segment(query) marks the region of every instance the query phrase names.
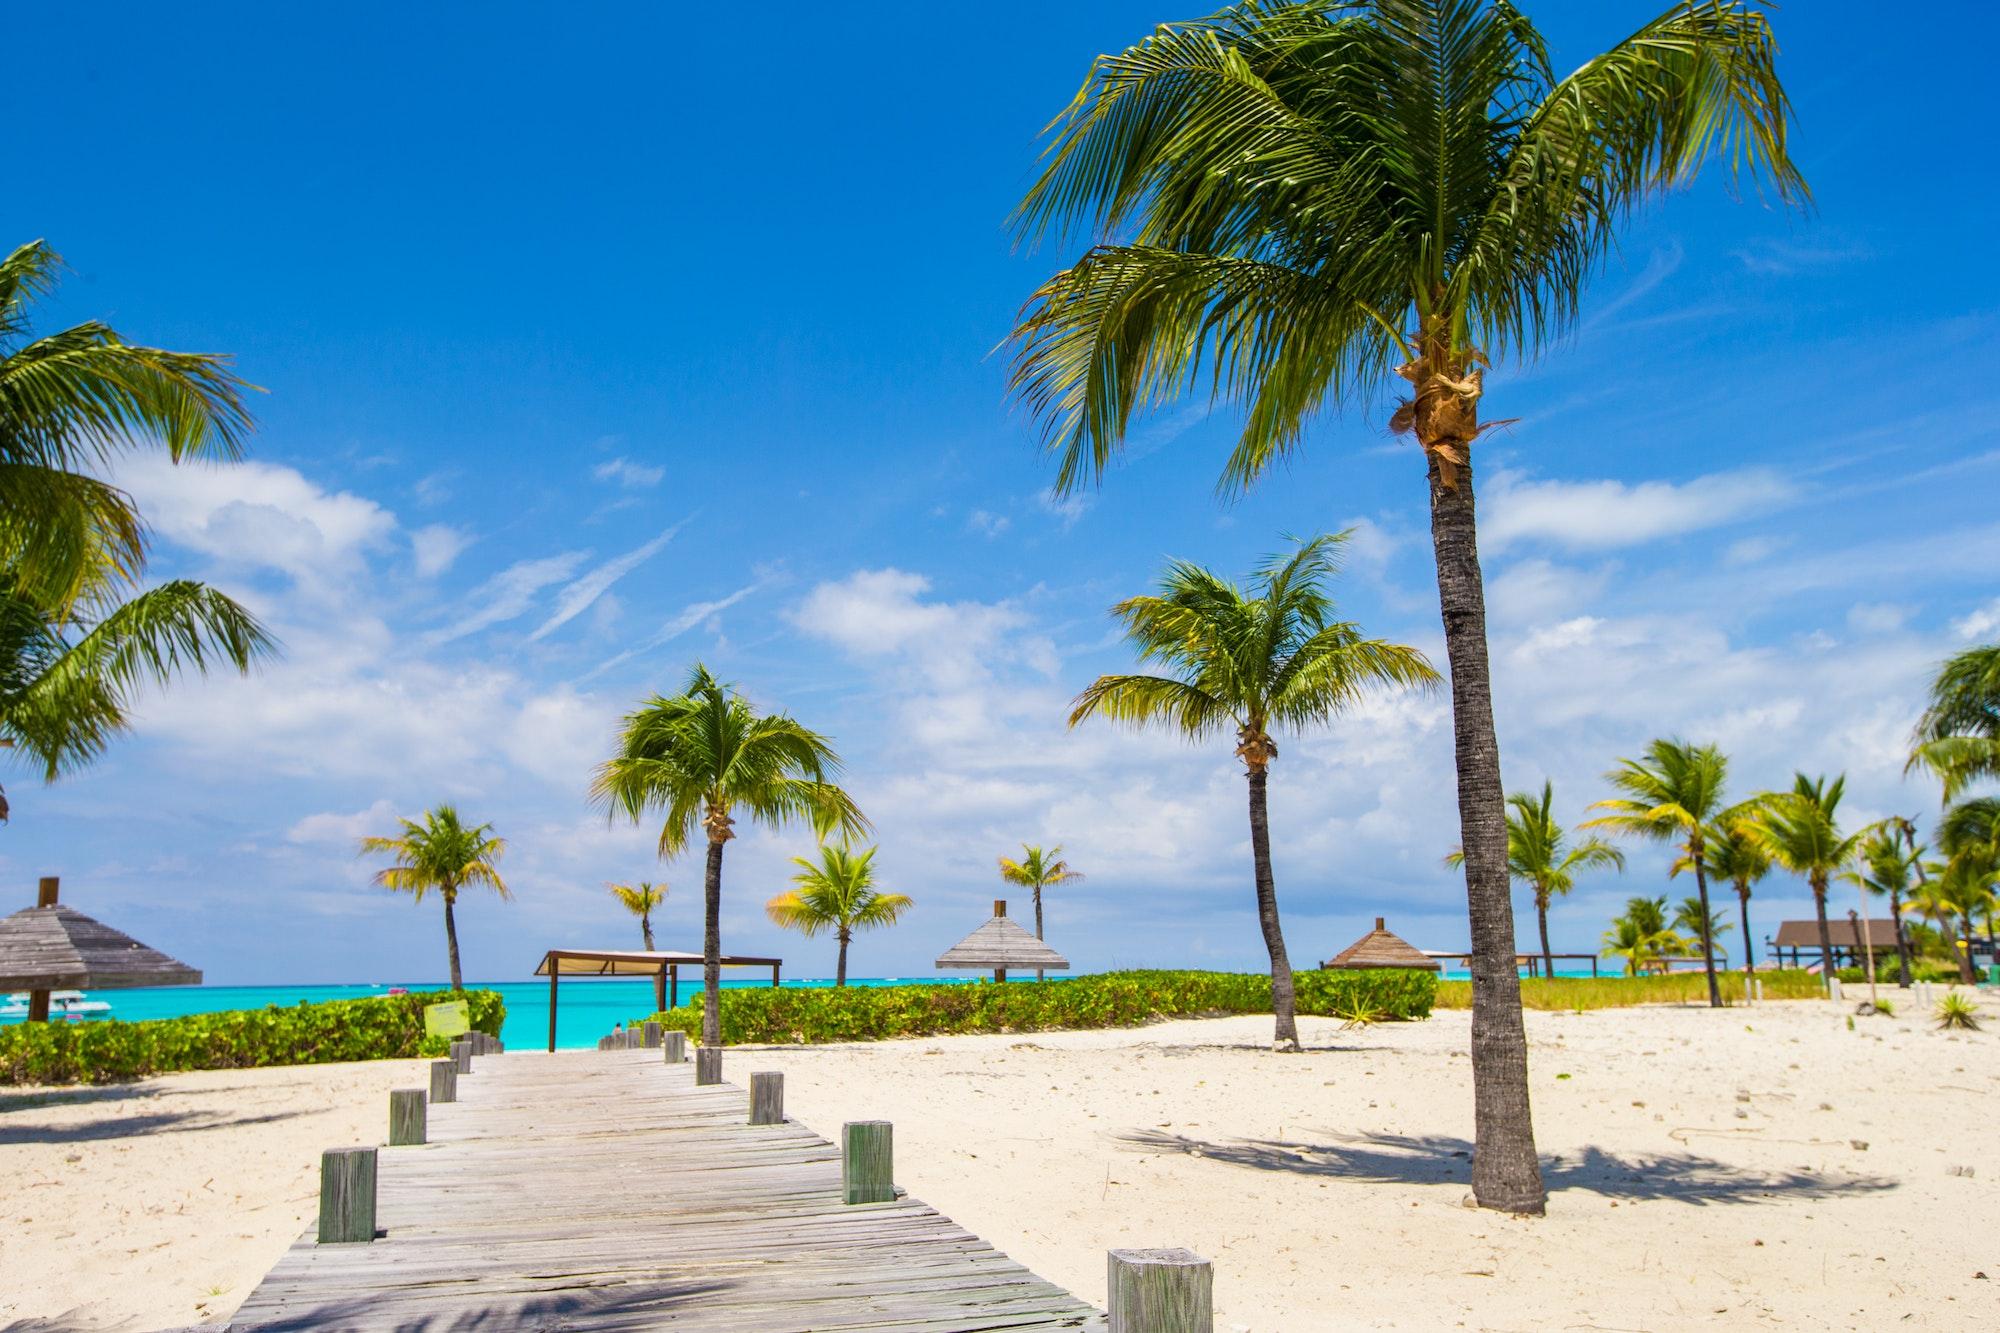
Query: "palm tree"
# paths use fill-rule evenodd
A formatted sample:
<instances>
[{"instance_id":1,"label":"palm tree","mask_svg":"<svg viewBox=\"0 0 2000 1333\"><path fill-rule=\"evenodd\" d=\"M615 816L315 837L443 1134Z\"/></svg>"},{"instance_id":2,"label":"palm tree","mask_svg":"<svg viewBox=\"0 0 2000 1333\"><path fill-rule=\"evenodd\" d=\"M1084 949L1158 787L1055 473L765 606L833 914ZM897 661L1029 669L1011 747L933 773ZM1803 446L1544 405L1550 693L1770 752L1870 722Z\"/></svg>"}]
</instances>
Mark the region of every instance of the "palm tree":
<instances>
[{"instance_id":1,"label":"palm tree","mask_svg":"<svg viewBox=\"0 0 2000 1333\"><path fill-rule=\"evenodd\" d=\"M802 858L792 858L800 873L793 876L794 889L770 898L765 908L772 922L812 938L829 929L835 932L838 943L836 987L845 987L848 949L854 930L891 926L913 905L907 895L881 892L875 886L872 864L877 848L855 853L847 845L820 845L818 863Z\"/></svg>"},{"instance_id":2,"label":"palm tree","mask_svg":"<svg viewBox=\"0 0 2000 1333\"><path fill-rule=\"evenodd\" d=\"M651 809L665 811L658 851L666 857L687 848L698 824L706 838L703 1045L719 1046L720 904L724 845L733 838L734 811L745 811L753 820L775 829L801 818L825 834L837 829L852 833L868 827L853 801L835 782L840 762L828 739L784 714L759 715L731 685L722 684L698 662L679 696L655 696L625 718L617 754L600 765L593 782L592 798L615 817L622 813L636 823Z\"/></svg>"},{"instance_id":3,"label":"palm tree","mask_svg":"<svg viewBox=\"0 0 2000 1333\"><path fill-rule=\"evenodd\" d=\"M1719 938L1732 929L1732 925L1721 919L1697 895L1682 898L1675 906L1671 925L1676 932L1685 931L1695 939L1712 941L1713 952L1726 961L1728 951Z\"/></svg>"},{"instance_id":4,"label":"palm tree","mask_svg":"<svg viewBox=\"0 0 2000 1333\"><path fill-rule=\"evenodd\" d=\"M1910 822L1893 816L1866 832L1857 846L1854 868L1842 873L1842 879L1855 885L1866 893L1887 898L1898 955L1900 988L1907 988L1912 984L1909 951L1902 920L1903 898L1910 891L1912 871L1919 868L1921 849L1914 844L1914 825L1910 825L1906 839L1904 826Z\"/></svg>"},{"instance_id":5,"label":"palm tree","mask_svg":"<svg viewBox=\"0 0 2000 1333\"><path fill-rule=\"evenodd\" d=\"M2000 777L2000 642L1963 651L1942 663L1931 686L1929 704L1916 727L1908 768L1924 767L1942 779L1944 801L1951 802L1966 785L1982 778Z\"/></svg>"},{"instance_id":6,"label":"palm tree","mask_svg":"<svg viewBox=\"0 0 2000 1333\"><path fill-rule=\"evenodd\" d=\"M1510 5L1490 0L1373 0L1350 6L1245 3L1200 21L1161 27L1134 47L1102 57L1053 126L1044 169L1016 212L1023 239L1087 234L1094 246L1036 290L1017 323L1012 384L1044 425L1061 492L1098 480L1122 445L1135 410L1201 391L1242 409L1241 437L1224 469L1223 486L1241 488L1300 450L1306 425L1330 408L1369 406L1395 375L1412 387L1389 424L1415 433L1425 468L1453 702L1458 795L1474 964L1475 1200L1486 1207L1539 1214L1546 1201L1534 1147L1506 860L1505 810L1492 708L1471 475L1484 371L1490 360L1531 357L1574 324L1585 287L1633 209L1692 179L1717 147L1733 173L1766 179L1787 202L1807 196L1786 149L1788 108L1766 15L1736 0L1681 4L1560 80L1538 32Z\"/></svg>"},{"instance_id":7,"label":"palm tree","mask_svg":"<svg viewBox=\"0 0 2000 1333\"><path fill-rule=\"evenodd\" d=\"M617 883L607 885L608 890L627 910L639 919L646 952L654 951L654 938L650 918L651 912L665 901L668 895L668 886L664 883L656 884L642 881L635 886Z\"/></svg>"},{"instance_id":8,"label":"palm tree","mask_svg":"<svg viewBox=\"0 0 2000 1333\"><path fill-rule=\"evenodd\" d=\"M1608 812L1582 827L1601 827L1656 841L1678 841L1680 854L1694 872L1703 926L1711 921L1706 872L1707 844L1716 838L1728 761L1715 746L1662 738L1650 742L1643 760L1625 759L1605 778L1625 795L1596 802L1591 808ZM1720 1008L1721 998L1715 970L1712 934L1700 935L1710 1006Z\"/></svg>"},{"instance_id":9,"label":"palm tree","mask_svg":"<svg viewBox=\"0 0 2000 1333\"><path fill-rule=\"evenodd\" d=\"M1043 888L1061 883L1079 881L1085 876L1071 868L1061 858L1062 847L1057 846L1045 854L1041 847L1023 844L1023 857L1018 861L1005 857L998 858L1000 876L1008 883L1028 888L1032 891L1036 939L1043 939ZM1036 969L1037 981L1044 980L1044 969Z\"/></svg>"},{"instance_id":10,"label":"palm tree","mask_svg":"<svg viewBox=\"0 0 2000 1333\"><path fill-rule=\"evenodd\" d=\"M402 818L400 836L368 836L360 839L360 853L394 855L396 863L377 872L374 882L387 889L410 893L419 903L427 892L436 889L443 901L452 990L464 990L454 908L460 889L470 886L490 887L503 901L512 897L496 866L507 844L494 834L492 824L465 825L454 807L446 803L426 812L421 823Z\"/></svg>"},{"instance_id":11,"label":"palm tree","mask_svg":"<svg viewBox=\"0 0 2000 1333\"><path fill-rule=\"evenodd\" d=\"M35 337L29 320L35 303L55 290L63 261L45 242L36 240L0 259L0 569L7 570L13 592L65 622L73 604L94 588L135 578L145 562L145 529L129 494L101 478L122 453L151 442L163 446L174 461L195 457L237 458L251 422L242 393L254 388L228 371L223 355L174 352L127 343L114 329L94 320Z\"/></svg>"},{"instance_id":12,"label":"palm tree","mask_svg":"<svg viewBox=\"0 0 2000 1333\"><path fill-rule=\"evenodd\" d=\"M1508 868L1511 879L1530 887L1534 895L1545 976L1555 975L1548 929L1548 909L1553 897L1569 894L1578 870L1608 866L1624 871L1624 854L1598 838L1586 838L1573 848L1565 848L1567 833L1552 812L1552 782L1546 780L1539 800L1530 793L1518 792L1508 796ZM1463 865L1464 853L1459 848L1445 859L1454 868Z\"/></svg>"},{"instance_id":13,"label":"palm tree","mask_svg":"<svg viewBox=\"0 0 2000 1333\"><path fill-rule=\"evenodd\" d=\"M1129 724L1166 726L1195 742L1232 729L1248 782L1255 899L1271 969L1276 1046L1298 1051L1293 977L1281 931L1270 854L1266 791L1270 764L1278 753L1273 731L1300 732L1326 723L1375 686L1433 686L1439 678L1419 650L1363 637L1356 623L1335 620L1326 584L1336 574L1347 533L1301 542L1288 557L1270 557L1257 569L1251 594L1198 565L1174 561L1161 580L1157 595L1129 598L1112 608L1143 662L1160 664L1168 675L1102 675L1077 697L1069 720L1072 727L1096 713Z\"/></svg>"},{"instance_id":14,"label":"palm tree","mask_svg":"<svg viewBox=\"0 0 2000 1333\"><path fill-rule=\"evenodd\" d=\"M1756 818L1746 826L1749 836L1779 867L1806 878L1814 896L1822 953L1822 972L1830 978L1833 970L1833 954L1826 912L1826 898L1831 877L1850 859L1865 832L1842 836L1837 825L1837 808L1844 791L1844 777L1837 777L1829 784L1824 777L1810 778L1800 772L1791 791L1766 793L1760 797Z\"/></svg>"},{"instance_id":15,"label":"palm tree","mask_svg":"<svg viewBox=\"0 0 2000 1333\"><path fill-rule=\"evenodd\" d=\"M1993 884L2000 875L2000 798L1987 797L1959 802L1946 809L1938 830L1940 847L1947 855L1942 891L1961 919L1965 946L1958 957L1961 980L1970 985L1977 979L1971 961L1974 913L1985 914L1990 925L1995 899Z\"/></svg>"},{"instance_id":16,"label":"palm tree","mask_svg":"<svg viewBox=\"0 0 2000 1333\"><path fill-rule=\"evenodd\" d=\"M1686 955L1691 942L1668 927L1665 915L1666 901L1663 896L1655 898L1635 897L1628 900L1625 913L1613 919L1612 929L1604 934L1605 952L1625 959L1627 976L1637 976L1652 962Z\"/></svg>"},{"instance_id":17,"label":"palm tree","mask_svg":"<svg viewBox=\"0 0 2000 1333\"><path fill-rule=\"evenodd\" d=\"M1732 884L1738 898L1741 927L1744 933L1746 973L1754 972L1754 948L1748 910L1753 887L1767 875L1772 867L1770 859L1747 833L1744 826L1754 813L1754 802L1725 811L1716 821L1713 838L1705 844L1706 870L1720 880ZM1685 853L1676 859L1671 871L1674 875L1693 868L1691 859Z\"/></svg>"}]
</instances>

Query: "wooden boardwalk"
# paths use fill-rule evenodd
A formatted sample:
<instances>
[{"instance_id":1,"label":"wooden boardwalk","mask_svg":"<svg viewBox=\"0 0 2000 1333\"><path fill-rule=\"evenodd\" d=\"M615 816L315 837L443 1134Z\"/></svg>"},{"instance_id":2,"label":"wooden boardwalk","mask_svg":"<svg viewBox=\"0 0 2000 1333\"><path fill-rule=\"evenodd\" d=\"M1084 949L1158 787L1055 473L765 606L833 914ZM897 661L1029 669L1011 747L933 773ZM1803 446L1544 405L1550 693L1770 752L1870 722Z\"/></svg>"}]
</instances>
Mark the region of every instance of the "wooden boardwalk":
<instances>
[{"instance_id":1,"label":"wooden boardwalk","mask_svg":"<svg viewBox=\"0 0 2000 1333\"><path fill-rule=\"evenodd\" d=\"M319 1246L310 1231L280 1260L227 1326L232 1330L432 1330L615 1330L667 1328L742 1333L907 1329L932 1331L1105 1329L1104 1316L917 1200L845 1206L838 1149L798 1123L749 1126L745 1091L731 1083L697 1088L692 1064L668 1065L659 1049L481 1056L458 1083L458 1102L430 1107L429 1144L380 1149L377 1241ZM745 1083L755 1055L745 1054L731 1072Z\"/></svg>"}]
</instances>

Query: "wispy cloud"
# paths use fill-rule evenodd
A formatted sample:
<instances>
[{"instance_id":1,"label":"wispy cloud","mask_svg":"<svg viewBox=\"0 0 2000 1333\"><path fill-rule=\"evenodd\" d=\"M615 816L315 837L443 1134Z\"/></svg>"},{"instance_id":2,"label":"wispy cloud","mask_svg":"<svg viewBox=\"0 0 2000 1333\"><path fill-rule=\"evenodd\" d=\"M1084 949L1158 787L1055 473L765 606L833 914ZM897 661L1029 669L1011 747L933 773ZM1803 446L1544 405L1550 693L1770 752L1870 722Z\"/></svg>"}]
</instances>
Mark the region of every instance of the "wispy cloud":
<instances>
[{"instance_id":1,"label":"wispy cloud","mask_svg":"<svg viewBox=\"0 0 2000 1333\"><path fill-rule=\"evenodd\" d=\"M1004 515L997 515L983 509L975 509L967 516L967 529L990 538L998 537L1011 526L1011 519Z\"/></svg>"},{"instance_id":2,"label":"wispy cloud","mask_svg":"<svg viewBox=\"0 0 2000 1333\"><path fill-rule=\"evenodd\" d=\"M1683 246L1676 240L1670 246L1653 251L1644 270L1622 291L1594 310L1581 327L1587 333L1608 323L1615 315L1641 301L1659 287L1680 268L1685 254Z\"/></svg>"},{"instance_id":3,"label":"wispy cloud","mask_svg":"<svg viewBox=\"0 0 2000 1333\"><path fill-rule=\"evenodd\" d=\"M1497 472L1485 498L1490 514L1482 521L1482 545L1496 552L1517 541L1541 540L1572 549L1601 550L1634 545L1697 530L1720 526L1791 503L1797 492L1792 483L1773 470L1747 469L1701 476L1684 483L1658 481L1631 483L1609 480L1581 482L1527 480L1517 473Z\"/></svg>"},{"instance_id":4,"label":"wispy cloud","mask_svg":"<svg viewBox=\"0 0 2000 1333\"><path fill-rule=\"evenodd\" d=\"M623 455L599 464L592 469L592 476L600 481L613 482L627 489L640 489L655 486L663 480L665 473L664 466L647 465L635 462Z\"/></svg>"},{"instance_id":5,"label":"wispy cloud","mask_svg":"<svg viewBox=\"0 0 2000 1333\"><path fill-rule=\"evenodd\" d=\"M473 540L470 535L447 525L433 523L411 533L415 569L420 578L430 578L442 573L449 568Z\"/></svg>"},{"instance_id":6,"label":"wispy cloud","mask_svg":"<svg viewBox=\"0 0 2000 1333\"><path fill-rule=\"evenodd\" d=\"M601 663L584 676L584 680L595 678L640 655L659 647L707 621L760 590L769 581L761 578L720 598L691 603L662 624L659 630L643 642Z\"/></svg>"},{"instance_id":7,"label":"wispy cloud","mask_svg":"<svg viewBox=\"0 0 2000 1333\"><path fill-rule=\"evenodd\" d=\"M1828 267L1868 256L1868 250L1857 243L1807 243L1767 240L1748 247L1730 252L1748 271L1760 275L1781 276Z\"/></svg>"},{"instance_id":8,"label":"wispy cloud","mask_svg":"<svg viewBox=\"0 0 2000 1333\"><path fill-rule=\"evenodd\" d=\"M478 609L426 637L428 643L435 645L451 642L520 616L530 608L543 590L569 579L588 556L588 551L574 551L551 556L517 562L486 581L471 597Z\"/></svg>"},{"instance_id":9,"label":"wispy cloud","mask_svg":"<svg viewBox=\"0 0 2000 1333\"><path fill-rule=\"evenodd\" d=\"M1079 492L1064 496L1049 488L1039 494L1038 503L1044 511L1057 519L1064 531L1071 530L1092 505L1092 497Z\"/></svg>"},{"instance_id":10,"label":"wispy cloud","mask_svg":"<svg viewBox=\"0 0 2000 1333\"><path fill-rule=\"evenodd\" d=\"M529 636L529 642L539 641L587 609L616 582L654 556L670 542L687 521L683 519L643 545L603 564L566 586L557 597L554 614Z\"/></svg>"}]
</instances>

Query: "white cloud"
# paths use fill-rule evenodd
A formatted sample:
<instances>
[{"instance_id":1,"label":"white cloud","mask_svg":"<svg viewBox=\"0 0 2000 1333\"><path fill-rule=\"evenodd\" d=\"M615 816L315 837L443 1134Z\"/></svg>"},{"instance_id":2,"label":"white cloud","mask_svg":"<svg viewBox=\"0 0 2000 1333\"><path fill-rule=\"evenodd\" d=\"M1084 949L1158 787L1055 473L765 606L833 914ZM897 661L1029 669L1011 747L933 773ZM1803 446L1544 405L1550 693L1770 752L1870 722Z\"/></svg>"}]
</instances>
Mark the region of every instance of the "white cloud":
<instances>
[{"instance_id":1,"label":"white cloud","mask_svg":"<svg viewBox=\"0 0 2000 1333\"><path fill-rule=\"evenodd\" d=\"M379 798L365 809L350 813L324 812L307 816L295 822L285 835L287 842L302 845L328 845L352 849L361 837L395 831L398 814L392 802Z\"/></svg>"},{"instance_id":2,"label":"white cloud","mask_svg":"<svg viewBox=\"0 0 2000 1333\"><path fill-rule=\"evenodd\" d=\"M1634 545L1735 522L1788 504L1796 494L1793 485L1779 474L1762 468L1706 475L1684 483L1657 481L1630 484L1609 479L1591 482L1533 481L1511 472L1497 472L1480 500L1487 510L1481 524L1481 546L1494 554L1517 542L1540 540L1574 550L1601 550Z\"/></svg>"},{"instance_id":3,"label":"white cloud","mask_svg":"<svg viewBox=\"0 0 2000 1333\"><path fill-rule=\"evenodd\" d=\"M1893 603L1858 603L1849 609L1847 616L1849 626L1858 633L1876 635L1893 633L1901 629L1911 616L1912 607Z\"/></svg>"},{"instance_id":4,"label":"white cloud","mask_svg":"<svg viewBox=\"0 0 2000 1333\"><path fill-rule=\"evenodd\" d=\"M613 482L627 489L641 489L655 486L663 480L665 473L665 466L645 465L621 456L596 465L592 470L593 477L601 481Z\"/></svg>"},{"instance_id":5,"label":"white cloud","mask_svg":"<svg viewBox=\"0 0 2000 1333\"><path fill-rule=\"evenodd\" d=\"M967 526L970 530L990 538L996 537L1005 532L1011 525L1011 520L1006 516L994 514L982 509L975 509L968 515Z\"/></svg>"},{"instance_id":6,"label":"white cloud","mask_svg":"<svg viewBox=\"0 0 2000 1333\"><path fill-rule=\"evenodd\" d=\"M530 641L539 641L588 608L617 581L650 559L668 544L684 525L684 521L670 527L645 544L600 566L564 588L558 596L554 613L530 635Z\"/></svg>"},{"instance_id":7,"label":"white cloud","mask_svg":"<svg viewBox=\"0 0 2000 1333\"><path fill-rule=\"evenodd\" d=\"M944 602L925 599L932 585L925 576L891 568L858 572L841 581L818 584L790 614L793 623L812 636L823 639L857 660L883 662L901 659L917 667L932 687L948 687L988 678L991 659L1019 660L1028 653L1050 666L1052 649L1045 637L1014 635L1030 622L1026 613L1012 602Z\"/></svg>"},{"instance_id":8,"label":"white cloud","mask_svg":"<svg viewBox=\"0 0 2000 1333\"><path fill-rule=\"evenodd\" d=\"M661 646L701 624L714 621L721 612L735 605L764 586L766 580L761 579L719 598L691 603L666 621L651 637L607 660L587 674L586 679L595 677L641 654Z\"/></svg>"},{"instance_id":9,"label":"white cloud","mask_svg":"<svg viewBox=\"0 0 2000 1333\"><path fill-rule=\"evenodd\" d=\"M393 515L374 501L346 492L328 492L291 467L261 462L175 464L159 453L138 453L120 459L111 479L133 495L149 524L163 536L194 551L244 567L277 569L302 582L322 583L356 567L366 553L383 546L397 525Z\"/></svg>"},{"instance_id":10,"label":"white cloud","mask_svg":"<svg viewBox=\"0 0 2000 1333\"><path fill-rule=\"evenodd\" d=\"M1058 520L1063 530L1067 531L1079 521L1092 505L1094 497L1080 492L1074 492L1065 496L1049 488L1038 495L1038 503L1043 510Z\"/></svg>"},{"instance_id":11,"label":"white cloud","mask_svg":"<svg viewBox=\"0 0 2000 1333\"><path fill-rule=\"evenodd\" d=\"M1980 640L1992 637L2000 628L2000 598L1951 622L1952 631L1962 640Z\"/></svg>"},{"instance_id":12,"label":"white cloud","mask_svg":"<svg viewBox=\"0 0 2000 1333\"><path fill-rule=\"evenodd\" d=\"M576 551L552 556L518 561L490 578L469 599L480 604L477 609L446 627L428 634L426 641L434 645L453 641L521 616L533 605L542 591L571 577L587 556L588 552Z\"/></svg>"},{"instance_id":13,"label":"white cloud","mask_svg":"<svg viewBox=\"0 0 2000 1333\"><path fill-rule=\"evenodd\" d=\"M431 578L446 571L473 540L470 535L448 525L432 524L415 530L410 536L416 573L423 578Z\"/></svg>"}]
</instances>

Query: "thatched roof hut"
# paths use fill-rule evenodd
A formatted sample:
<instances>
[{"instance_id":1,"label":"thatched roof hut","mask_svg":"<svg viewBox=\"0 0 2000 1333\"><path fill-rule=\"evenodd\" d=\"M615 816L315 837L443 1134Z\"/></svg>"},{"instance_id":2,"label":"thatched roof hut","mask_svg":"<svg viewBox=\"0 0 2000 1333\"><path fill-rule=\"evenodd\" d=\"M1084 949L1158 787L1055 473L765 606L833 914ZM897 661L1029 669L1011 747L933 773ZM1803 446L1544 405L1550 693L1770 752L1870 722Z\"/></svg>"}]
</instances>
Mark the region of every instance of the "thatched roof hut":
<instances>
[{"instance_id":1,"label":"thatched roof hut","mask_svg":"<svg viewBox=\"0 0 2000 1333\"><path fill-rule=\"evenodd\" d=\"M1006 916L1006 901L994 900L994 916L938 958L935 964L938 968L993 970L996 981L1004 981L1008 970L1068 971L1070 967L1068 960Z\"/></svg>"},{"instance_id":2,"label":"thatched roof hut","mask_svg":"<svg viewBox=\"0 0 2000 1333\"><path fill-rule=\"evenodd\" d=\"M1330 969L1413 969L1440 971L1440 964L1388 930L1383 917L1376 917L1375 928L1321 966Z\"/></svg>"},{"instance_id":3,"label":"thatched roof hut","mask_svg":"<svg viewBox=\"0 0 2000 1333\"><path fill-rule=\"evenodd\" d=\"M48 1014L48 992L60 989L86 990L200 984L202 973L58 901L59 881L53 876L40 881L37 906L22 910L0 920L0 991L26 990L30 993L28 1021L44 1021Z\"/></svg>"}]
</instances>

